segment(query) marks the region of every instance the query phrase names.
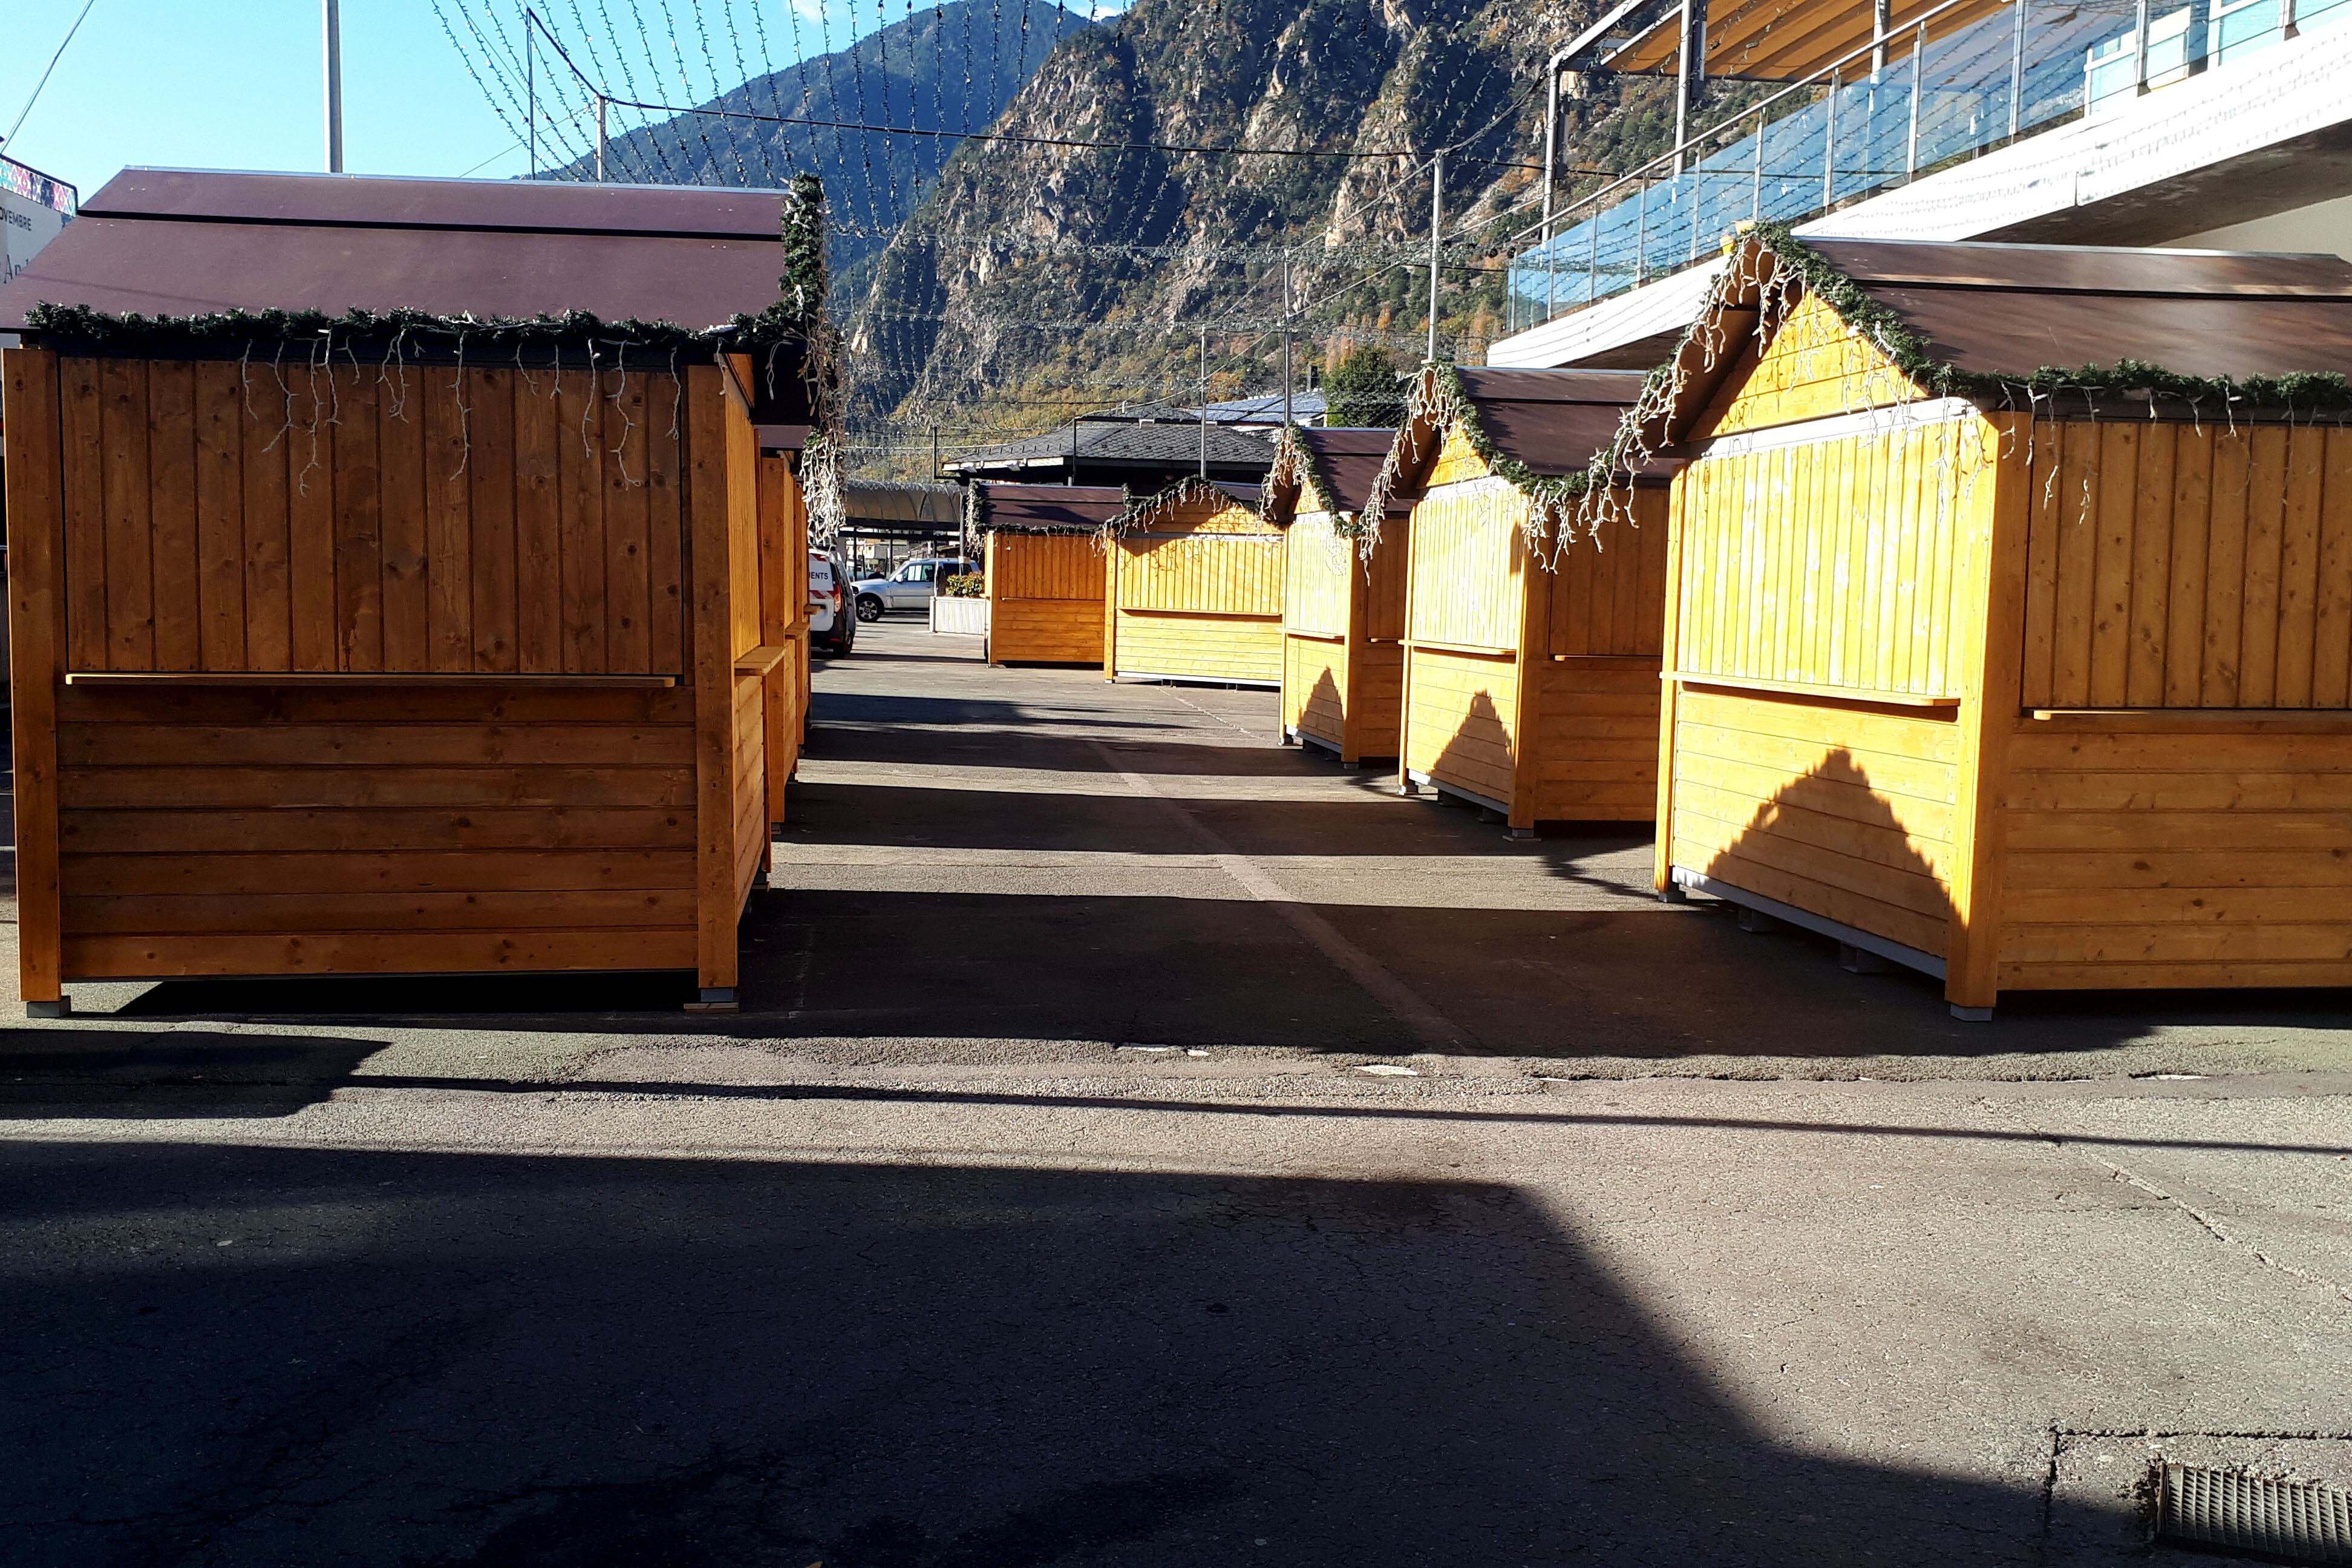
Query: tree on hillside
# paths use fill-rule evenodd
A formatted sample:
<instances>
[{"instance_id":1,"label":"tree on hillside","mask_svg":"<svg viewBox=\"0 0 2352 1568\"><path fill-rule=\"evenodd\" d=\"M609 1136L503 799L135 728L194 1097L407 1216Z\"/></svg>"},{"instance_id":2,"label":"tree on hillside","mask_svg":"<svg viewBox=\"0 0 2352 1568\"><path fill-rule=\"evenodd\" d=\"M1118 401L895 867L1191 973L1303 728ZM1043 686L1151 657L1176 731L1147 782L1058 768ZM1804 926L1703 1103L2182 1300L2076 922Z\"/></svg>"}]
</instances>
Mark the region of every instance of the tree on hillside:
<instances>
[{"instance_id":1,"label":"tree on hillside","mask_svg":"<svg viewBox=\"0 0 2352 1568\"><path fill-rule=\"evenodd\" d=\"M1378 346L1363 345L1349 350L1324 384L1328 405L1325 421L1328 426L1391 428L1402 424L1405 403L1404 391L1390 352Z\"/></svg>"}]
</instances>

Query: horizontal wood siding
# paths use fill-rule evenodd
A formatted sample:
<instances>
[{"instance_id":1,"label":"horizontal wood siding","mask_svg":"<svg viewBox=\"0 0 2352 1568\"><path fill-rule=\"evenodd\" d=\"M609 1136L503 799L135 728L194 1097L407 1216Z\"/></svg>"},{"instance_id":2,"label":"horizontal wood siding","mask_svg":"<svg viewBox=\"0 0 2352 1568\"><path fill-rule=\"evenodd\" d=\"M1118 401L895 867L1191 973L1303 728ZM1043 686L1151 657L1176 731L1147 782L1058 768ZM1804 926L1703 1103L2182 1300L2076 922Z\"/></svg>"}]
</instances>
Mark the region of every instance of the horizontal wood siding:
<instances>
[{"instance_id":1,"label":"horizontal wood siding","mask_svg":"<svg viewBox=\"0 0 2352 1568\"><path fill-rule=\"evenodd\" d=\"M1544 820L1651 820L1655 813L1661 683L1656 658L1599 658L1538 661L1531 665L1537 682L1534 732L1528 739L1534 817Z\"/></svg>"},{"instance_id":2,"label":"horizontal wood siding","mask_svg":"<svg viewBox=\"0 0 2352 1568\"><path fill-rule=\"evenodd\" d=\"M764 679L742 674L736 678L733 739L735 801L733 825L738 902L751 887L752 877L766 865L771 819L766 802L767 775L764 751L766 722Z\"/></svg>"},{"instance_id":3,"label":"horizontal wood siding","mask_svg":"<svg viewBox=\"0 0 2352 1568\"><path fill-rule=\"evenodd\" d=\"M1759 353L1751 339L1740 347L1740 359L1698 424L1717 436L1915 401L1925 395L1829 306L1810 294L1801 300Z\"/></svg>"},{"instance_id":4,"label":"horizontal wood siding","mask_svg":"<svg viewBox=\"0 0 2352 1568\"><path fill-rule=\"evenodd\" d=\"M270 689L142 690L69 687L59 690L62 877L67 978L189 974L373 973L690 966L695 954L691 695L682 690L593 691L469 688L327 691Z\"/></svg>"},{"instance_id":5,"label":"horizontal wood siding","mask_svg":"<svg viewBox=\"0 0 2352 1568\"><path fill-rule=\"evenodd\" d=\"M1335 533L1333 515L1324 512L1303 513L1289 527L1286 550L1287 577L1284 598L1285 626L1288 630L1342 637L1349 631L1351 605L1356 581L1366 566L1354 540Z\"/></svg>"},{"instance_id":6,"label":"horizontal wood siding","mask_svg":"<svg viewBox=\"0 0 2352 1568\"><path fill-rule=\"evenodd\" d=\"M1405 649L1402 644L1392 639L1359 644L1350 654L1350 668L1353 683L1350 697L1349 744L1356 757L1392 757L1400 753Z\"/></svg>"},{"instance_id":7,"label":"horizontal wood siding","mask_svg":"<svg viewBox=\"0 0 2352 1568\"><path fill-rule=\"evenodd\" d=\"M668 373L453 369L446 366L340 366L67 358L60 368L68 465L65 522L68 668L82 671L680 673L683 651L677 386Z\"/></svg>"},{"instance_id":8,"label":"horizontal wood siding","mask_svg":"<svg viewBox=\"0 0 2352 1568\"><path fill-rule=\"evenodd\" d=\"M1001 534L991 535L988 544L987 588L990 600L989 657L994 661L1101 664L1107 551L1093 536Z\"/></svg>"},{"instance_id":9,"label":"horizontal wood siding","mask_svg":"<svg viewBox=\"0 0 2352 1568\"><path fill-rule=\"evenodd\" d=\"M1071 663L1099 667L1102 658L1102 602L1091 600L1001 599L992 605L988 646L990 658L996 662Z\"/></svg>"},{"instance_id":10,"label":"horizontal wood siding","mask_svg":"<svg viewBox=\"0 0 2352 1568\"><path fill-rule=\"evenodd\" d=\"M2003 799L2006 842L1999 974L2003 988L2352 985L2352 731L2338 725L2304 730L2277 721L2235 727L2205 721L2168 730L2136 721L2127 728L2086 719L2021 722L2011 747L2011 772Z\"/></svg>"},{"instance_id":11,"label":"horizontal wood siding","mask_svg":"<svg viewBox=\"0 0 2352 1568\"><path fill-rule=\"evenodd\" d=\"M1509 657L1468 655L1416 646L1407 646L1409 705L1403 722L1403 766L1434 780L1507 805L1511 797L1516 745L1510 724L1517 710L1518 667Z\"/></svg>"},{"instance_id":12,"label":"horizontal wood siding","mask_svg":"<svg viewBox=\"0 0 2352 1568\"><path fill-rule=\"evenodd\" d=\"M1677 698L1669 825L1670 863L1939 957L1947 952L1962 733L1954 719L1860 705L1686 689Z\"/></svg>"},{"instance_id":13,"label":"horizontal wood siding","mask_svg":"<svg viewBox=\"0 0 2352 1568\"><path fill-rule=\"evenodd\" d=\"M1693 462L1680 477L1681 578L1674 667L1686 672L1916 696L1958 697L1963 683L1952 657L1967 619L1954 584L1969 580L1959 519L1972 494L1995 483L1979 423L1954 422Z\"/></svg>"},{"instance_id":14,"label":"horizontal wood siding","mask_svg":"<svg viewBox=\"0 0 2352 1568\"><path fill-rule=\"evenodd\" d=\"M1553 655L1645 656L1654 658L1660 655L1668 530L1666 487L1648 486L1614 491L1607 507L1596 509L1597 525L1560 549L1555 562L1548 619L1547 651Z\"/></svg>"},{"instance_id":15,"label":"horizontal wood siding","mask_svg":"<svg viewBox=\"0 0 2352 1568\"><path fill-rule=\"evenodd\" d=\"M1528 507L1524 497L1499 479L1483 479L1433 489L1415 506L1409 537L1412 624L1407 634L1413 642L1516 650L1520 638L1526 550L1521 532Z\"/></svg>"},{"instance_id":16,"label":"horizontal wood siding","mask_svg":"<svg viewBox=\"0 0 2352 1568\"><path fill-rule=\"evenodd\" d=\"M1283 722L1286 727L1318 738L1334 748L1345 748L1349 655L1345 639L1286 635L1284 641L1285 665L1282 700Z\"/></svg>"},{"instance_id":17,"label":"horizontal wood siding","mask_svg":"<svg viewBox=\"0 0 2352 1568\"><path fill-rule=\"evenodd\" d=\"M2023 695L2029 708L2342 709L2352 705L2352 430L2312 426L2114 422L2038 422L2030 432L2032 492Z\"/></svg>"},{"instance_id":18,"label":"horizontal wood siding","mask_svg":"<svg viewBox=\"0 0 2352 1568\"><path fill-rule=\"evenodd\" d=\"M1213 681L1228 680L1276 683L1281 679L1283 635L1278 618L1121 610L1117 629L1118 674L1163 675Z\"/></svg>"}]
</instances>

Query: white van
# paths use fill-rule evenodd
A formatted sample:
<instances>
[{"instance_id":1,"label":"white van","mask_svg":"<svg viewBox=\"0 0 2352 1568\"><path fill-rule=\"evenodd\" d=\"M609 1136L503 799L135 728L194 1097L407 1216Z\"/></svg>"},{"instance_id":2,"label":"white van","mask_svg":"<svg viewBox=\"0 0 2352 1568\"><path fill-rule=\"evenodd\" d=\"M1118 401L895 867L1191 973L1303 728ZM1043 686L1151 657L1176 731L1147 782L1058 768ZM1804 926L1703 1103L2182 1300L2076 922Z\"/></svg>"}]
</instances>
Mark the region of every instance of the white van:
<instances>
[{"instance_id":1,"label":"white van","mask_svg":"<svg viewBox=\"0 0 2352 1568\"><path fill-rule=\"evenodd\" d=\"M812 647L839 658L853 651L857 622L850 605L847 567L839 556L812 548L809 552L809 619Z\"/></svg>"}]
</instances>

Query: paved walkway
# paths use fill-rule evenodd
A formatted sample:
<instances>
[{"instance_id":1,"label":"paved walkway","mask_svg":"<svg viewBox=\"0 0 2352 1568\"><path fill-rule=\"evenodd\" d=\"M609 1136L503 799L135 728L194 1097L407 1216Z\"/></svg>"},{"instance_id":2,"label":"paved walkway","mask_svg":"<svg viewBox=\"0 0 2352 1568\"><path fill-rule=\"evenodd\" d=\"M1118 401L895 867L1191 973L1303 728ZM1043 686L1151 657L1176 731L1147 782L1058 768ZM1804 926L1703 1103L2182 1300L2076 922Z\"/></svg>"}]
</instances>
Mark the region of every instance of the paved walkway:
<instances>
[{"instance_id":1,"label":"paved walkway","mask_svg":"<svg viewBox=\"0 0 2352 1568\"><path fill-rule=\"evenodd\" d=\"M0 1538L23 1563L782 1564L785 1568L1617 1563L2104 1563L2206 1561L2146 1552L2131 1496L2155 1457L2245 1464L2352 1485L2342 1350L2352 1333L2352 1049L2327 1000L2116 998L2010 1009L1990 1027L1950 1023L1924 982L1845 975L1811 938L1742 936L1720 912L1647 898L1647 844L1627 834L1505 841L1498 828L1274 745L1265 694L1109 687L1071 671L988 671L963 647L891 622L819 677L819 723L771 893L754 896L743 1016L687 1020L644 982L90 988L70 1024L7 1030L0 1058Z\"/></svg>"}]
</instances>

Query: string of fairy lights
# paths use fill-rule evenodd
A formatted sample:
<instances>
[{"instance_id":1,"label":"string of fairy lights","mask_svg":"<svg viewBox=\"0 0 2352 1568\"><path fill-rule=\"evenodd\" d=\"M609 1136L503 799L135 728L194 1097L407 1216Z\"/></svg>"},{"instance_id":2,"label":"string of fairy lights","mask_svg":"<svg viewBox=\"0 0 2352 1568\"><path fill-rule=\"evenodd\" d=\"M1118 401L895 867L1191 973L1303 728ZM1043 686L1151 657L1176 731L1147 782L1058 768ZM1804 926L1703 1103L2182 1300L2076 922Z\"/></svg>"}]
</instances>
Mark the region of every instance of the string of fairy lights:
<instances>
[{"instance_id":1,"label":"string of fairy lights","mask_svg":"<svg viewBox=\"0 0 2352 1568\"><path fill-rule=\"evenodd\" d=\"M1338 352L1371 343L1402 364L1420 358L1426 307L1406 283L1426 276L1433 247L1427 208L1433 154L1445 154L1446 216L1435 241L1448 300L1442 325L1475 311L1501 257L1532 230L1541 198L1537 167L1522 159L1540 71L1501 60L1475 36L1480 0L1454 0L1402 25L1363 3L1336 13L1360 58L1371 58L1375 26L1392 34L1391 67L1415 51L1437 63L1413 90L1436 104L1476 104L1439 134L1192 139L1071 126L1016 103L1020 89L1057 44L1120 16L1124 0L1066 7L1042 0L431 0L443 29L484 100L530 156L536 178L774 186L809 172L824 181L837 280L833 306L847 345L848 457L957 451L1051 430L1085 408L1272 392L1286 341L1296 349L1295 385ZM1163 205L1179 218L1129 238L1036 232L1026 223L926 222L921 205L954 170L984 170L994 147L1156 163L1157 184L1133 193L1139 211ZM1310 167L1323 211L1269 215L1251 228L1214 233L1190 218L1194 194L1224 171L1272 162ZM1035 276L1049 268L1052 300L992 299L986 289L893 289L894 278Z\"/></svg>"}]
</instances>

